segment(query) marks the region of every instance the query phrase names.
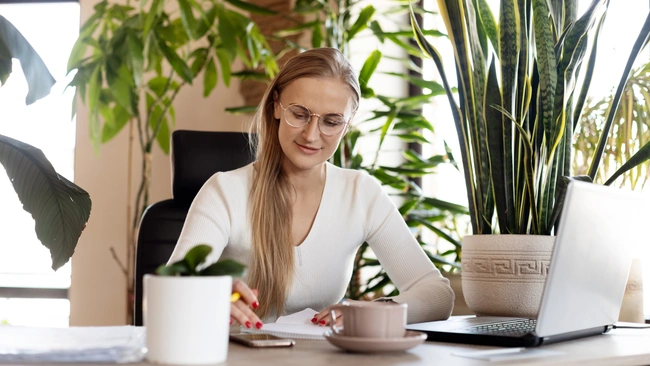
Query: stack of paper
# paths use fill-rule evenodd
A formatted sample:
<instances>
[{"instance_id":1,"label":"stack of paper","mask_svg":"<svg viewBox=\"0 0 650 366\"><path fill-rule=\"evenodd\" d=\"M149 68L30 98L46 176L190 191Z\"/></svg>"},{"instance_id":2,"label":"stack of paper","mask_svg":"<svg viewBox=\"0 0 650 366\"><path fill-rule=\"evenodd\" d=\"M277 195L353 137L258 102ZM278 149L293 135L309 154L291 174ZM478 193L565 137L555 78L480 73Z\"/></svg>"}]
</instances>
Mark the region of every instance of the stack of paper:
<instances>
[{"instance_id":1,"label":"stack of paper","mask_svg":"<svg viewBox=\"0 0 650 366\"><path fill-rule=\"evenodd\" d=\"M114 327L86 327L52 328L0 326L0 362L64 363L87 362L118 363L129 363L141 361L146 354L145 329L141 327L124 326Z\"/></svg>"},{"instance_id":2,"label":"stack of paper","mask_svg":"<svg viewBox=\"0 0 650 366\"><path fill-rule=\"evenodd\" d=\"M308 308L300 312L278 318L275 323L268 323L264 324L262 329L249 329L241 326L242 333L261 333L275 335L284 338L325 340L323 334L331 328L312 324L311 320L318 312L312 309Z\"/></svg>"}]
</instances>

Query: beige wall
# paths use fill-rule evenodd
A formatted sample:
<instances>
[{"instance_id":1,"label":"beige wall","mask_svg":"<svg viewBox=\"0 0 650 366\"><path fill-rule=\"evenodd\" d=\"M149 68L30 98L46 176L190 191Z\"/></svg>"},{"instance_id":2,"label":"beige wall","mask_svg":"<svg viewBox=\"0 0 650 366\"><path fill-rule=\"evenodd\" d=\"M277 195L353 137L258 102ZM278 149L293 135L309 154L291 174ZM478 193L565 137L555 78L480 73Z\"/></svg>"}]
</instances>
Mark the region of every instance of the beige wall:
<instances>
[{"instance_id":1,"label":"beige wall","mask_svg":"<svg viewBox=\"0 0 650 366\"><path fill-rule=\"evenodd\" d=\"M88 191L93 202L92 212L86 229L81 237L72 261L72 279L70 291L71 312L69 325L76 326L99 325L119 325L126 323L126 280L112 256L109 248L113 247L123 263L126 256L127 169L128 127L110 142L101 146L99 156L95 155L89 136L87 107L78 102L77 130L75 158L75 182ZM178 129L237 131L245 130L247 118L227 115L223 108L242 105L238 80L233 79L230 89L220 84L208 99L202 98L202 82L197 83L180 92L175 103ZM150 202L171 198L169 159L157 147L154 152L153 177ZM92 7L98 1L90 0L80 0L82 24L92 13ZM135 158L133 173L136 177L139 173L139 158Z\"/></svg>"}]
</instances>

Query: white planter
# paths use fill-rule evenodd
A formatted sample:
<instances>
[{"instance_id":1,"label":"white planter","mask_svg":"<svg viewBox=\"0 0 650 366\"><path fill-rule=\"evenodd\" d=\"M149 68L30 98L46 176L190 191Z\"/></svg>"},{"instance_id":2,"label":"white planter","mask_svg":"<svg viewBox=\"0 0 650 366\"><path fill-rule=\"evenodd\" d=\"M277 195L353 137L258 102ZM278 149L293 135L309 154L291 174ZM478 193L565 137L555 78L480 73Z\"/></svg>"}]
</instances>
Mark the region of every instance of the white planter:
<instances>
[{"instance_id":1,"label":"white planter","mask_svg":"<svg viewBox=\"0 0 650 366\"><path fill-rule=\"evenodd\" d=\"M552 251L555 241L555 236L527 235L470 235L464 237L462 243L462 286L465 300L470 309L477 315L507 316L536 318L538 313L542 294L548 273Z\"/></svg>"},{"instance_id":2,"label":"white planter","mask_svg":"<svg viewBox=\"0 0 650 366\"><path fill-rule=\"evenodd\" d=\"M147 360L152 363L163 364L201 365L221 363L227 359L230 312L230 299L233 279L229 276L207 277L180 277L145 275L144 284L143 316L147 339Z\"/></svg>"}]
</instances>

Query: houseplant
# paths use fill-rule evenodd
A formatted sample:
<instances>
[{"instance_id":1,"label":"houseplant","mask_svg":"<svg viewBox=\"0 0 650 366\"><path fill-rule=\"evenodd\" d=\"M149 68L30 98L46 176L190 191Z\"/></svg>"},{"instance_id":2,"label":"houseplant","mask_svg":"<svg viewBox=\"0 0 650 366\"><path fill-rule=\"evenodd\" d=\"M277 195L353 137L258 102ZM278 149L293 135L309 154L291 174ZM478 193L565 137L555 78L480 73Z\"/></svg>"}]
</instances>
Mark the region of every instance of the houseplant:
<instances>
[{"instance_id":1,"label":"houseplant","mask_svg":"<svg viewBox=\"0 0 650 366\"><path fill-rule=\"evenodd\" d=\"M220 76L225 86L230 84L233 64L236 58L252 68L260 64L272 75L277 69L274 57L256 26L249 19L226 3L250 9L244 2L232 0L180 0L172 2L179 7L172 10L169 2L156 0L136 5L109 2L105 0L95 5L93 15L82 25L79 37L69 57L68 70L75 73L69 86L76 87L76 97L88 106L91 138L98 153L100 143L107 143L120 133L129 133L126 223L126 259L121 259L112 247L112 253L124 275L127 292L126 303L127 325L130 321L133 297L135 245L139 223L143 212L148 205L152 173L153 151L156 144L165 153L169 153L171 133L174 129L176 117L174 103L179 92L197 81L203 81L203 96L208 97L216 86ZM140 174L134 177L131 173L133 164L140 168ZM135 181L137 186L134 198L130 189Z\"/></svg>"},{"instance_id":2,"label":"houseplant","mask_svg":"<svg viewBox=\"0 0 650 366\"><path fill-rule=\"evenodd\" d=\"M214 364L225 361L227 357L232 276L243 276L244 266L232 260L222 260L210 265L204 263L213 249L207 245L197 245L188 251L183 260L158 267L155 275L144 275L144 323L147 334L147 358L151 363L172 364Z\"/></svg>"},{"instance_id":3,"label":"houseplant","mask_svg":"<svg viewBox=\"0 0 650 366\"><path fill-rule=\"evenodd\" d=\"M409 60L409 54L420 54L419 49L409 44L410 31L407 24L402 22L408 13L407 4L397 1L380 4L389 9L377 9L367 1L335 1L303 0L297 2L290 13L285 15L294 23L291 27L278 30L268 37L273 40L279 41L285 46L276 53L282 55L298 50L319 47L336 47L348 57L353 56L350 41L361 39L377 43L379 48L365 55L365 61L359 73L363 104L376 106L374 111L365 115L359 114L343 139L332 159L332 164L352 169L364 169L380 181L390 193L399 196L399 209L434 264L445 269L459 267L457 252L460 247L459 237L455 235L453 222L456 217L466 215L467 208L427 196L423 192L416 178L435 171L439 165L453 163L453 156L443 153L425 157L409 144L432 145L425 132L431 132L435 128L419 111L431 98L445 91L438 83L426 81L419 76L410 74L408 70L419 71L416 65ZM356 255L352 277L345 297L356 299L368 299L397 294L388 276L384 271L368 246L364 244ZM404 97L389 96L372 89L371 78L378 73L378 65L397 61L405 65L401 70L385 74L397 80L396 84L402 83L426 90L423 95ZM453 250L437 252L424 233L449 243ZM382 52L382 46L391 43L402 49L398 56ZM361 154L359 141L366 141L374 153ZM309 41L301 43L294 42L296 34ZM254 110L254 108L232 108L236 112ZM439 32L432 30L425 33L439 37ZM372 273L370 278L360 276L362 272ZM251 71L244 75L249 76L255 74Z\"/></svg>"},{"instance_id":4,"label":"houseplant","mask_svg":"<svg viewBox=\"0 0 650 366\"><path fill-rule=\"evenodd\" d=\"M554 238L550 236L558 220L563 198L563 183L570 174L573 134L582 111L592 75L600 29L609 5L609 0L595 0L581 17L577 17L577 1L549 2L543 0L499 2L500 17L498 23L485 1L438 0L438 5L452 44L458 78L458 103L454 97L438 52L426 39L412 13L412 23L417 40L425 53L433 59L442 78L458 135L468 198L473 235L463 238L463 285L468 304L477 314L536 316ZM625 81L636 57L647 40L650 29L650 21L646 21L625 67L587 177L578 178L592 181L600 164L603 150ZM615 176L648 158L650 145L646 145L616 172ZM497 242L500 253L490 252L488 240L512 242L513 250ZM545 249L529 243L534 239L545 243ZM547 255L532 255L543 250ZM501 303L487 303L488 298Z\"/></svg>"},{"instance_id":5,"label":"houseplant","mask_svg":"<svg viewBox=\"0 0 650 366\"><path fill-rule=\"evenodd\" d=\"M619 168L650 139L650 101L646 98L650 97L650 62L646 62L633 70L628 79L622 94L620 104L613 119L611 136L607 141L602 165L593 182L604 184L608 177ZM574 144L575 158L573 162L573 169L576 174L587 174L591 162L606 120L609 107L616 91L613 89L602 98L592 98L588 99L577 130L577 134ZM616 180L618 184L634 189L642 189L648 181L648 163L638 165L625 173L621 180Z\"/></svg>"},{"instance_id":6,"label":"houseplant","mask_svg":"<svg viewBox=\"0 0 650 366\"><path fill-rule=\"evenodd\" d=\"M65 264L73 254L79 238L88 220L91 209L91 201L88 193L56 172L40 149L0 134L0 162L4 167L25 210L31 214L35 221L35 228L38 239L50 250L52 261L52 268L56 270ZM5 18L0 15L0 84L4 84L12 72L12 59L18 59L25 74L29 89L26 99L28 105L48 95L55 82L41 58L19 31Z\"/></svg>"}]
</instances>

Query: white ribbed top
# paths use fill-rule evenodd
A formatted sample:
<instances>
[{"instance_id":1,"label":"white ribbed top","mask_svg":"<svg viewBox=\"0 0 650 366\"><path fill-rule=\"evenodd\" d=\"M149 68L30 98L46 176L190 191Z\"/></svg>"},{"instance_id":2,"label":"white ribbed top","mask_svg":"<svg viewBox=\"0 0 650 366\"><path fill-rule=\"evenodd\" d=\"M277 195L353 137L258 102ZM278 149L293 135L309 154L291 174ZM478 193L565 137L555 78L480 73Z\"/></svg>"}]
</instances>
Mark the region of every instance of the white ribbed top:
<instances>
[{"instance_id":1,"label":"white ribbed top","mask_svg":"<svg viewBox=\"0 0 650 366\"><path fill-rule=\"evenodd\" d=\"M411 233L394 204L378 182L364 171L342 169L326 162L326 181L321 202L311 230L305 240L295 250L295 275L285 303L285 310L287 314L310 308L320 310L341 300L352 275L353 261L358 248L364 241L368 242L379 261L401 294L391 299L397 302L408 304L408 323L446 319L452 311L454 295L449 283L431 263ZM208 259L211 264L221 257L234 259L250 267L251 261L251 247L248 202L254 168L251 164L237 170L217 173L208 180L197 195L190 208L185 224L170 262L179 261L192 246L202 243L213 246L213 251Z\"/></svg>"}]
</instances>

